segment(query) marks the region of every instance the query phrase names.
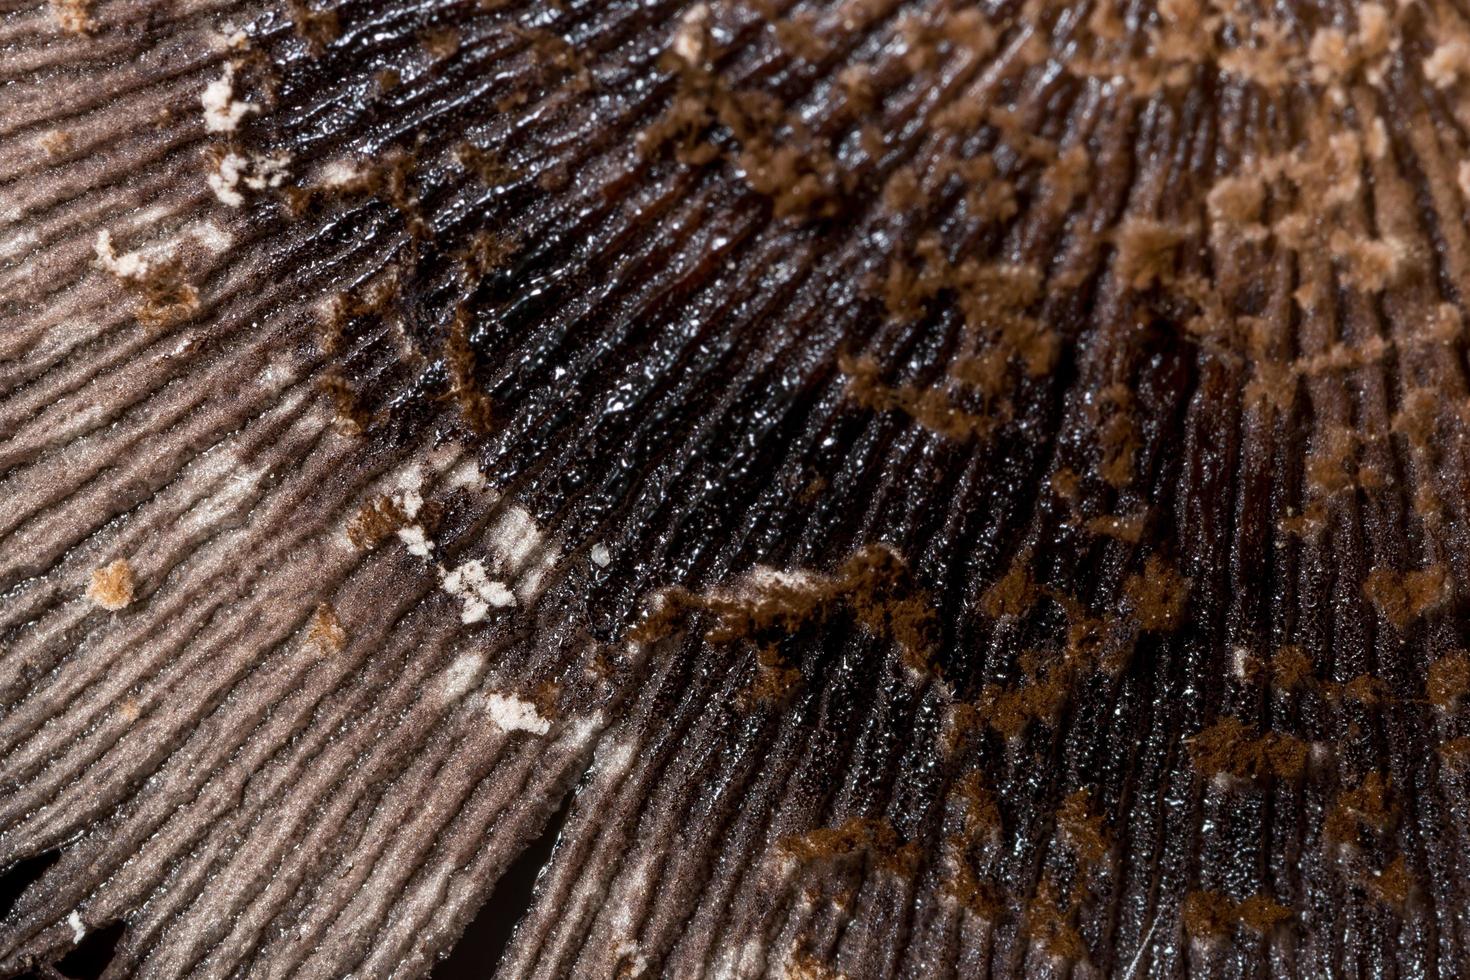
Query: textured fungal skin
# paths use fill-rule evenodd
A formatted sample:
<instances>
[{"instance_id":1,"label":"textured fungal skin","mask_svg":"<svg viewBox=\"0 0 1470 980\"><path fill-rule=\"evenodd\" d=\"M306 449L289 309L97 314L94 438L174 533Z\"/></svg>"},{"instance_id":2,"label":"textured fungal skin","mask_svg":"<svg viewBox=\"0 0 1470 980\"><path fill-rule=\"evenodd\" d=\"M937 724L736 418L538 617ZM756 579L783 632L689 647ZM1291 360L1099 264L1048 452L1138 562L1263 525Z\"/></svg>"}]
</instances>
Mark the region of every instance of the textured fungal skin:
<instances>
[{"instance_id":1,"label":"textured fungal skin","mask_svg":"<svg viewBox=\"0 0 1470 980\"><path fill-rule=\"evenodd\" d=\"M984 0L9 0L0 6L0 870L26 884L0 918L0 974L52 974L87 937L118 933L106 977L422 977L453 948L517 857L564 811L557 844L497 968L503 978L1470 976L1470 528L1464 295L1470 284L1470 14L1451 0Z\"/></svg>"}]
</instances>

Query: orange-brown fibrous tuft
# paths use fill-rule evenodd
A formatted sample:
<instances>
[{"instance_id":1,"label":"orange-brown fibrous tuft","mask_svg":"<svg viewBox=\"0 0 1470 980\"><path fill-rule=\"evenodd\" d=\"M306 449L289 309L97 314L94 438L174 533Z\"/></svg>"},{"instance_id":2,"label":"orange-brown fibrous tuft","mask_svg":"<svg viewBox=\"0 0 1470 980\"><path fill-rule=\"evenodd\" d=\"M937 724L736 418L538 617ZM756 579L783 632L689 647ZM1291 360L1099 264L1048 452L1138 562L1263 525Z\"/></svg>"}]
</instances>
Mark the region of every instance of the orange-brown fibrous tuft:
<instances>
[{"instance_id":1,"label":"orange-brown fibrous tuft","mask_svg":"<svg viewBox=\"0 0 1470 980\"><path fill-rule=\"evenodd\" d=\"M1438 753L1445 767L1455 773L1462 773L1470 771L1470 736L1461 736L1442 743L1438 748Z\"/></svg>"},{"instance_id":2,"label":"orange-brown fibrous tuft","mask_svg":"<svg viewBox=\"0 0 1470 980\"><path fill-rule=\"evenodd\" d=\"M1323 833L1328 840L1348 844L1358 844L1362 832L1385 832L1397 817L1398 807L1390 798L1390 783L1381 772L1373 771L1366 774L1355 788L1341 792L1327 813L1323 823Z\"/></svg>"},{"instance_id":3,"label":"orange-brown fibrous tuft","mask_svg":"<svg viewBox=\"0 0 1470 980\"><path fill-rule=\"evenodd\" d=\"M819 626L843 612L873 634L896 644L908 666L927 670L935 629L933 610L926 594L913 588L906 564L890 549L882 545L866 548L851 556L831 575L777 573L763 578L752 577L736 588L697 594L681 589L667 590L659 596L651 610L628 637L635 642L653 642L676 631L695 614L706 618L705 640L714 644L749 642L768 647L809 628Z\"/></svg>"},{"instance_id":4,"label":"orange-brown fibrous tuft","mask_svg":"<svg viewBox=\"0 0 1470 980\"><path fill-rule=\"evenodd\" d=\"M411 219L421 219L418 201L409 183L419 165L414 151L394 147L384 151L377 159L369 161L349 175L331 182L304 186L284 187L283 194L290 212L299 217L332 200L352 201L370 197L380 199Z\"/></svg>"},{"instance_id":5,"label":"orange-brown fibrous tuft","mask_svg":"<svg viewBox=\"0 0 1470 980\"><path fill-rule=\"evenodd\" d=\"M1143 218L1132 217L1125 220L1116 233L1115 240L1117 251L1116 266L1118 278L1132 290L1144 290L1156 285L1167 286L1174 280L1180 247L1194 234L1192 228Z\"/></svg>"},{"instance_id":6,"label":"orange-brown fibrous tuft","mask_svg":"<svg viewBox=\"0 0 1470 980\"><path fill-rule=\"evenodd\" d=\"M36 138L36 145L49 157L55 158L63 156L72 149L74 142L71 132L63 129L51 129Z\"/></svg>"},{"instance_id":7,"label":"orange-brown fibrous tuft","mask_svg":"<svg viewBox=\"0 0 1470 980\"><path fill-rule=\"evenodd\" d=\"M1442 603L1447 595L1448 578L1445 568L1436 566L1402 572L1387 568L1378 568L1371 571L1363 585L1363 592L1385 619L1402 631L1421 616Z\"/></svg>"},{"instance_id":8,"label":"orange-brown fibrous tuft","mask_svg":"<svg viewBox=\"0 0 1470 980\"><path fill-rule=\"evenodd\" d=\"M118 611L133 603L135 595L135 576L131 565L126 558L118 558L107 565L93 570L87 592L88 599L105 610Z\"/></svg>"},{"instance_id":9,"label":"orange-brown fibrous tuft","mask_svg":"<svg viewBox=\"0 0 1470 980\"><path fill-rule=\"evenodd\" d=\"M392 499L385 495L378 495L361 506L347 524L346 534L353 545L364 550L373 548L402 528L408 525L409 519Z\"/></svg>"},{"instance_id":10,"label":"orange-brown fibrous tuft","mask_svg":"<svg viewBox=\"0 0 1470 980\"><path fill-rule=\"evenodd\" d=\"M1103 389L1095 409L1097 436L1101 456L1098 467L1098 475L1110 485L1116 488L1126 487L1133 480L1135 460L1141 441L1134 415L1134 393L1124 384L1112 384Z\"/></svg>"},{"instance_id":11,"label":"orange-brown fibrous tuft","mask_svg":"<svg viewBox=\"0 0 1470 980\"><path fill-rule=\"evenodd\" d=\"M1038 594L1028 563L1024 560L1015 561L1009 570L983 593L980 605L983 613L993 618L1022 616L1030 610Z\"/></svg>"},{"instance_id":12,"label":"orange-brown fibrous tuft","mask_svg":"<svg viewBox=\"0 0 1470 980\"><path fill-rule=\"evenodd\" d=\"M458 162L488 186L493 187L507 184L521 176L521 172L516 168L506 163L498 153L492 150L482 148L467 141L461 143L456 149L455 154Z\"/></svg>"},{"instance_id":13,"label":"orange-brown fibrous tuft","mask_svg":"<svg viewBox=\"0 0 1470 980\"><path fill-rule=\"evenodd\" d=\"M520 240L512 234L480 230L473 235L463 255L463 260L466 273L471 281L477 280L489 273L501 268L520 249Z\"/></svg>"},{"instance_id":14,"label":"orange-brown fibrous tuft","mask_svg":"<svg viewBox=\"0 0 1470 980\"><path fill-rule=\"evenodd\" d=\"M1228 936L1238 924L1260 933L1265 933L1293 917L1292 911L1268 895L1256 894L1238 902L1223 894L1212 891L1193 891L1186 896L1181 911L1181 917L1186 933L1197 939L1210 939Z\"/></svg>"},{"instance_id":15,"label":"orange-brown fibrous tuft","mask_svg":"<svg viewBox=\"0 0 1470 980\"><path fill-rule=\"evenodd\" d=\"M318 386L332 404L337 421L344 431L351 434L361 434L371 427L373 420L372 412L365 406L356 388L336 370L328 370L319 379Z\"/></svg>"},{"instance_id":16,"label":"orange-brown fibrous tuft","mask_svg":"<svg viewBox=\"0 0 1470 980\"><path fill-rule=\"evenodd\" d=\"M449 394L457 406L466 424L474 434L483 435L493 430L495 418L492 400L478 386L476 375L477 357L468 337L472 318L468 308L462 305L456 310L445 346L444 357L449 379Z\"/></svg>"},{"instance_id":17,"label":"orange-brown fibrous tuft","mask_svg":"<svg viewBox=\"0 0 1470 980\"><path fill-rule=\"evenodd\" d=\"M340 24L337 12L332 9L314 9L304 0L288 0L287 10L296 34L306 41L311 51L319 55L330 43L336 40L340 33Z\"/></svg>"},{"instance_id":18,"label":"orange-brown fibrous tuft","mask_svg":"<svg viewBox=\"0 0 1470 980\"><path fill-rule=\"evenodd\" d=\"M1414 880L1403 855L1397 855L1383 870L1367 873L1363 878L1363 884L1370 895L1380 903L1394 909L1401 909L1409 899L1414 888Z\"/></svg>"},{"instance_id":19,"label":"orange-brown fibrous tuft","mask_svg":"<svg viewBox=\"0 0 1470 980\"><path fill-rule=\"evenodd\" d=\"M1310 681L1314 675L1314 666L1311 659L1298 645L1283 645L1272 655L1269 666L1272 684L1281 691L1293 691Z\"/></svg>"},{"instance_id":20,"label":"orange-brown fibrous tuft","mask_svg":"<svg viewBox=\"0 0 1470 980\"><path fill-rule=\"evenodd\" d=\"M1073 904L1068 897L1059 895L1057 885L1048 878L1044 878L1037 886L1031 901L1026 909L1025 930L1027 937L1054 958L1066 962L1079 962L1086 958L1087 950L1080 934L1073 923Z\"/></svg>"},{"instance_id":21,"label":"orange-brown fibrous tuft","mask_svg":"<svg viewBox=\"0 0 1470 980\"><path fill-rule=\"evenodd\" d=\"M441 61L449 59L459 51L461 44L461 39L459 31L452 27L441 27L427 30L420 35L420 41L421 45L430 58L436 61Z\"/></svg>"},{"instance_id":22,"label":"orange-brown fibrous tuft","mask_svg":"<svg viewBox=\"0 0 1470 980\"><path fill-rule=\"evenodd\" d=\"M135 318L144 326L163 328L192 319L200 309L198 289L185 278L181 261L171 260L150 267L142 276L123 280L126 286L140 297L140 302L134 311Z\"/></svg>"},{"instance_id":23,"label":"orange-brown fibrous tuft","mask_svg":"<svg viewBox=\"0 0 1470 980\"><path fill-rule=\"evenodd\" d=\"M968 441L989 436L994 430L998 421L996 417L971 411L956 404L955 394L946 387L925 387L911 384L891 385L881 381L881 369L873 358L865 356L857 358L842 358L838 366L848 376L847 395L856 405L878 412L897 410L911 417L923 427L955 441Z\"/></svg>"},{"instance_id":24,"label":"orange-brown fibrous tuft","mask_svg":"<svg viewBox=\"0 0 1470 980\"><path fill-rule=\"evenodd\" d=\"M318 604L311 619L308 629L308 640L322 653L339 653L346 645L347 633L335 609L331 604L323 602Z\"/></svg>"},{"instance_id":25,"label":"orange-brown fibrous tuft","mask_svg":"<svg viewBox=\"0 0 1470 980\"><path fill-rule=\"evenodd\" d=\"M1269 777L1294 778L1301 776L1305 770L1308 751L1306 743L1290 735L1270 731L1259 735L1238 718L1226 717L1203 730L1190 740L1190 752L1196 768L1207 775L1226 775L1242 779L1259 780Z\"/></svg>"},{"instance_id":26,"label":"orange-brown fibrous tuft","mask_svg":"<svg viewBox=\"0 0 1470 980\"><path fill-rule=\"evenodd\" d=\"M787 856L802 864L808 864L866 858L881 863L890 863L896 859L901 860L904 846L900 844L898 835L892 824L882 819L854 818L836 827L814 829L803 833L787 835L779 843L780 850Z\"/></svg>"},{"instance_id":27,"label":"orange-brown fibrous tuft","mask_svg":"<svg viewBox=\"0 0 1470 980\"><path fill-rule=\"evenodd\" d=\"M1125 516L1105 515L1089 519L1085 526L1088 531L1096 535L1110 537L1126 543L1135 544L1141 540L1147 517L1146 513Z\"/></svg>"}]
</instances>

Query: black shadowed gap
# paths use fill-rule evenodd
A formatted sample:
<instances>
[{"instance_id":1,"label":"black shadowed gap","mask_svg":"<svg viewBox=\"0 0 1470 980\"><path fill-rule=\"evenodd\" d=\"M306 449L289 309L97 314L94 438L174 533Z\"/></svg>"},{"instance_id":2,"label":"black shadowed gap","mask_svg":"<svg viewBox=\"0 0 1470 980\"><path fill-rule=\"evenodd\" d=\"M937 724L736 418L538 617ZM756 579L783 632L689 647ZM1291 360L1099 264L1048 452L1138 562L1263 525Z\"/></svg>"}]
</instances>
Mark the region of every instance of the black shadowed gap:
<instances>
[{"instance_id":1,"label":"black shadowed gap","mask_svg":"<svg viewBox=\"0 0 1470 980\"><path fill-rule=\"evenodd\" d=\"M16 863L0 874L0 921L4 920L10 913L23 893L48 869L59 860L60 854L59 850L52 849Z\"/></svg>"},{"instance_id":2,"label":"black shadowed gap","mask_svg":"<svg viewBox=\"0 0 1470 980\"><path fill-rule=\"evenodd\" d=\"M513 936L515 928L531 905L536 885L542 871L548 864L567 818L576 792L568 791L540 836L532 842L508 868L489 897L448 955L436 965L430 980L481 980L493 974Z\"/></svg>"},{"instance_id":3,"label":"black shadowed gap","mask_svg":"<svg viewBox=\"0 0 1470 980\"><path fill-rule=\"evenodd\" d=\"M98 980L104 973L112 961L127 924L122 920L117 920L107 925L90 931L81 939L76 947L56 964L58 973L73 980Z\"/></svg>"}]
</instances>

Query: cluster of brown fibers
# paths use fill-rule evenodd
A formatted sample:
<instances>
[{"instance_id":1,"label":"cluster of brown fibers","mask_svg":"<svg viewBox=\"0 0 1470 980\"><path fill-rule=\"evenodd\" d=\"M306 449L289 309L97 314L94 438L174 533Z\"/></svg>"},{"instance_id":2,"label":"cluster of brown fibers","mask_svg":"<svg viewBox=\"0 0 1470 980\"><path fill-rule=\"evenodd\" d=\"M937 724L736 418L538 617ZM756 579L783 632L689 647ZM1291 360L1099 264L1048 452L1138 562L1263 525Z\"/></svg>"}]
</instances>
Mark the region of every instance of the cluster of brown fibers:
<instances>
[{"instance_id":1,"label":"cluster of brown fibers","mask_svg":"<svg viewBox=\"0 0 1470 980\"><path fill-rule=\"evenodd\" d=\"M1470 11L1449 0L5 0L0 13L0 920L0 973L116 977L421 977L514 918L500 977L1462 977L1470 973L1470 471L1464 317L1470 277ZM516 858L548 835L557 842L529 897L513 898Z\"/></svg>"}]
</instances>

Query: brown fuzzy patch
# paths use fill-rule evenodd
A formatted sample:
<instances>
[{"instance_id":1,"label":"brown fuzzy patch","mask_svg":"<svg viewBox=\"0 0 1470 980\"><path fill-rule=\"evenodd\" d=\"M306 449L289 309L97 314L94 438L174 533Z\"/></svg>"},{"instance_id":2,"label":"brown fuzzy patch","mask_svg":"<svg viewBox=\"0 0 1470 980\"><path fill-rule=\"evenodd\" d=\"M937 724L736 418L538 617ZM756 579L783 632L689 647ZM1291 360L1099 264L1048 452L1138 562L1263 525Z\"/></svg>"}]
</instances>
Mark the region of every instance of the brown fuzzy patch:
<instances>
[{"instance_id":1,"label":"brown fuzzy patch","mask_svg":"<svg viewBox=\"0 0 1470 980\"><path fill-rule=\"evenodd\" d=\"M283 188L283 193L289 209L293 215L300 216L331 200L358 200L369 197L375 197L389 204L401 213L417 218L418 202L408 185L417 167L416 153L398 148L391 148L349 177L333 183Z\"/></svg>"},{"instance_id":2,"label":"brown fuzzy patch","mask_svg":"<svg viewBox=\"0 0 1470 980\"><path fill-rule=\"evenodd\" d=\"M1454 772L1458 773L1470 770L1470 736L1462 736L1443 743L1438 747L1438 752L1445 766Z\"/></svg>"},{"instance_id":3,"label":"brown fuzzy patch","mask_svg":"<svg viewBox=\"0 0 1470 980\"><path fill-rule=\"evenodd\" d=\"M1114 235L1117 250L1116 269L1119 279L1131 289L1142 291L1154 285L1167 285L1174 280L1178 249L1194 233L1192 228L1139 217L1128 217L1122 223Z\"/></svg>"},{"instance_id":4,"label":"brown fuzzy patch","mask_svg":"<svg viewBox=\"0 0 1470 980\"><path fill-rule=\"evenodd\" d=\"M69 131L61 129L51 129L36 138L36 144L48 157L55 158L63 156L72 149L74 141L72 135Z\"/></svg>"},{"instance_id":5,"label":"brown fuzzy patch","mask_svg":"<svg viewBox=\"0 0 1470 980\"><path fill-rule=\"evenodd\" d=\"M1150 555L1142 572L1132 575L1125 581L1123 590L1141 629L1152 631L1171 631L1180 626L1187 602L1191 583L1189 579L1182 577L1172 565L1158 555Z\"/></svg>"},{"instance_id":6,"label":"brown fuzzy patch","mask_svg":"<svg viewBox=\"0 0 1470 980\"><path fill-rule=\"evenodd\" d=\"M1056 718L1072 692L1075 678L1075 671L1065 664L1058 664L1047 671L1034 674L1025 682L1013 687L989 684L982 689L977 706L980 715L993 730L1008 738L1018 737L1035 721L1050 723Z\"/></svg>"},{"instance_id":7,"label":"brown fuzzy patch","mask_svg":"<svg viewBox=\"0 0 1470 980\"><path fill-rule=\"evenodd\" d=\"M313 10L304 0L287 0L287 10L296 34L307 42L309 49L314 55L318 55L340 35L340 24L337 11L332 9Z\"/></svg>"},{"instance_id":8,"label":"brown fuzzy patch","mask_svg":"<svg viewBox=\"0 0 1470 980\"><path fill-rule=\"evenodd\" d=\"M144 326L162 328L192 319L200 308L198 289L185 279L181 263L176 260L169 260L150 267L141 277L122 280L124 284L141 299L134 311L135 318Z\"/></svg>"},{"instance_id":9,"label":"brown fuzzy patch","mask_svg":"<svg viewBox=\"0 0 1470 980\"><path fill-rule=\"evenodd\" d=\"M1267 895L1259 894L1237 902L1222 894L1210 891L1193 891L1186 896L1181 912L1185 931L1194 938L1216 938L1229 935L1238 923L1258 933L1265 933L1293 917L1292 911Z\"/></svg>"},{"instance_id":10,"label":"brown fuzzy patch","mask_svg":"<svg viewBox=\"0 0 1470 980\"><path fill-rule=\"evenodd\" d=\"M992 618L1024 616L1032 607L1038 594L1027 561L1019 558L1004 575L987 589L981 597L980 608L985 615Z\"/></svg>"},{"instance_id":11,"label":"brown fuzzy patch","mask_svg":"<svg viewBox=\"0 0 1470 980\"><path fill-rule=\"evenodd\" d=\"M1134 474L1134 460L1141 443L1140 435L1134 417L1134 400L1132 391L1122 384L1113 384L1103 389L1097 403L1097 429L1101 458L1097 474L1111 486L1121 489L1132 481Z\"/></svg>"},{"instance_id":12,"label":"brown fuzzy patch","mask_svg":"<svg viewBox=\"0 0 1470 980\"><path fill-rule=\"evenodd\" d=\"M419 41L426 54L434 61L441 61L449 59L459 51L461 44L460 32L452 27L446 26L425 30L419 36Z\"/></svg>"},{"instance_id":13,"label":"brown fuzzy patch","mask_svg":"<svg viewBox=\"0 0 1470 980\"><path fill-rule=\"evenodd\" d=\"M848 980L848 975L821 962L814 954L806 950L793 950L784 965L784 976L793 980Z\"/></svg>"},{"instance_id":14,"label":"brown fuzzy patch","mask_svg":"<svg viewBox=\"0 0 1470 980\"><path fill-rule=\"evenodd\" d=\"M994 836L1002 829L1002 819L998 804L993 794L986 785L981 772L972 770L955 782L952 795L963 805L964 820L966 833L972 838Z\"/></svg>"},{"instance_id":15,"label":"brown fuzzy patch","mask_svg":"<svg viewBox=\"0 0 1470 980\"><path fill-rule=\"evenodd\" d=\"M484 435L493 430L495 416L492 401L479 387L476 380L477 356L469 340L469 332L472 316L467 307L461 304L456 310L445 346L444 358L449 377L449 396L457 406L466 424L475 435Z\"/></svg>"},{"instance_id":16,"label":"brown fuzzy patch","mask_svg":"<svg viewBox=\"0 0 1470 980\"><path fill-rule=\"evenodd\" d=\"M1085 525L1086 530L1097 535L1111 537L1126 543L1136 543L1141 539L1147 516L1145 513L1125 516L1115 516L1109 515L1092 518Z\"/></svg>"},{"instance_id":17,"label":"brown fuzzy patch","mask_svg":"<svg viewBox=\"0 0 1470 980\"><path fill-rule=\"evenodd\" d=\"M1426 684L1426 696L1435 706L1447 711L1452 711L1463 696L1470 692L1470 654L1460 651L1439 658L1430 664Z\"/></svg>"},{"instance_id":18,"label":"brown fuzzy patch","mask_svg":"<svg viewBox=\"0 0 1470 980\"><path fill-rule=\"evenodd\" d=\"M355 387L339 373L333 369L329 369L318 381L318 386L332 403L336 419L342 429L349 434L359 434L368 430L373 423L373 416L360 397Z\"/></svg>"},{"instance_id":19,"label":"brown fuzzy patch","mask_svg":"<svg viewBox=\"0 0 1470 980\"><path fill-rule=\"evenodd\" d=\"M802 864L813 864L844 861L854 859L870 859L882 866L894 868L905 863L907 845L901 845L893 825L884 819L854 818L834 828L819 828L782 838L778 846L783 853Z\"/></svg>"},{"instance_id":20,"label":"brown fuzzy patch","mask_svg":"<svg viewBox=\"0 0 1470 980\"><path fill-rule=\"evenodd\" d=\"M1382 703L1389 695L1389 688L1385 681L1370 674L1365 673L1359 675L1342 685L1341 692L1343 697L1368 707L1373 707Z\"/></svg>"},{"instance_id":21,"label":"brown fuzzy patch","mask_svg":"<svg viewBox=\"0 0 1470 980\"><path fill-rule=\"evenodd\" d=\"M1389 782L1381 773L1374 771L1367 774L1356 788L1344 791L1340 794L1324 820L1323 832L1328 839L1351 844L1357 844L1363 831L1386 831L1396 816L1399 808L1389 800Z\"/></svg>"},{"instance_id":22,"label":"brown fuzzy patch","mask_svg":"<svg viewBox=\"0 0 1470 980\"><path fill-rule=\"evenodd\" d=\"M1380 872L1370 873L1364 877L1363 883L1369 894L1377 901L1391 908L1401 909L1408 900L1414 885L1414 879L1408 868L1404 857L1400 854Z\"/></svg>"},{"instance_id":23,"label":"brown fuzzy patch","mask_svg":"<svg viewBox=\"0 0 1470 980\"><path fill-rule=\"evenodd\" d=\"M1292 691L1313 677L1314 667L1310 659L1299 646L1288 645L1282 647L1272 656L1270 665L1272 680L1277 687L1284 691Z\"/></svg>"},{"instance_id":24,"label":"brown fuzzy patch","mask_svg":"<svg viewBox=\"0 0 1470 980\"><path fill-rule=\"evenodd\" d=\"M346 532L351 544L366 551L376 546L409 523L409 519L392 499L385 495L379 495L363 505L348 523Z\"/></svg>"},{"instance_id":25,"label":"brown fuzzy patch","mask_svg":"<svg viewBox=\"0 0 1470 980\"><path fill-rule=\"evenodd\" d=\"M1030 940L1039 945L1052 957L1067 962L1078 962L1086 959L1087 951L1080 934L1072 923L1072 903L1063 899L1050 879L1043 877L1026 912L1025 933Z\"/></svg>"},{"instance_id":26,"label":"brown fuzzy patch","mask_svg":"<svg viewBox=\"0 0 1470 980\"><path fill-rule=\"evenodd\" d=\"M1104 819L1101 815L1093 812L1091 797L1086 789L1078 789L1065 799L1057 814L1058 829L1073 849L1083 866L1094 866L1105 857L1110 847Z\"/></svg>"}]
</instances>

